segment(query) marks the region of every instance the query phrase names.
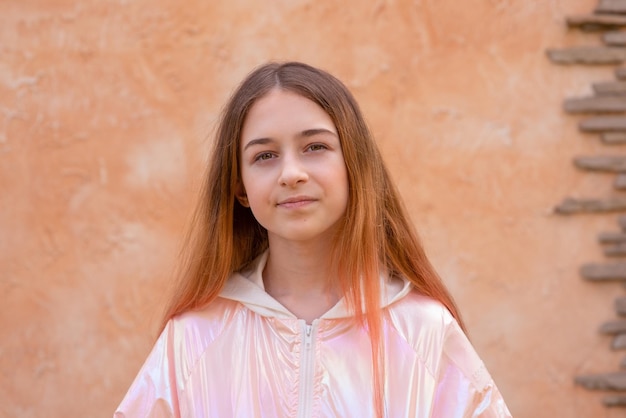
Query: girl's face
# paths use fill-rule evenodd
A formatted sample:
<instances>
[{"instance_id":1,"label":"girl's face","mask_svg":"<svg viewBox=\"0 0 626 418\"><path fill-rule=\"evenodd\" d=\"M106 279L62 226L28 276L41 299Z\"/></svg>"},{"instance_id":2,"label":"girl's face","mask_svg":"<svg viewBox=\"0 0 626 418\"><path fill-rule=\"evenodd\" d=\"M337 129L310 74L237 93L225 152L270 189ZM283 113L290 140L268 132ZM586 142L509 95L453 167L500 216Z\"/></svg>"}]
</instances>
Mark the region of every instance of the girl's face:
<instances>
[{"instance_id":1,"label":"girl's face","mask_svg":"<svg viewBox=\"0 0 626 418\"><path fill-rule=\"evenodd\" d=\"M242 182L239 186L238 199L245 204L249 205L257 221L267 230L270 243L276 240L304 241L331 236L346 210L348 199L348 181L347 172L337 131L329 115L314 102L295 93L278 89L274 89L254 103L243 124L240 146Z\"/></svg>"}]
</instances>

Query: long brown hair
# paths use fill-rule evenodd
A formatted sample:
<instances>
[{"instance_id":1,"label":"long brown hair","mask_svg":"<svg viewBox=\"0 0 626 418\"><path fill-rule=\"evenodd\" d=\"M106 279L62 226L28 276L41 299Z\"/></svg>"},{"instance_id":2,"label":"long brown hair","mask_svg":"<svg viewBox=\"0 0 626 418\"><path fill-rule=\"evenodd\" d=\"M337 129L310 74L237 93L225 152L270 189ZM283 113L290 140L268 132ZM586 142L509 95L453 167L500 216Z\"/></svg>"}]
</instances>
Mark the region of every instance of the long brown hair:
<instances>
[{"instance_id":1,"label":"long brown hair","mask_svg":"<svg viewBox=\"0 0 626 418\"><path fill-rule=\"evenodd\" d=\"M339 285L356 318L368 329L372 343L375 389L380 394L376 398L376 409L381 417L384 408L382 404L381 348L380 271L407 278L417 291L442 303L464 328L463 323L452 298L427 258L356 101L345 85L329 73L302 63L268 63L253 71L235 91L223 111L217 132L208 172L192 222L181 263L179 278L166 310L162 325L175 316L186 311L201 308L216 298L231 274L242 268L268 247L267 233L254 218L250 209L242 206L235 197L239 177L240 141L241 131L248 111L259 98L276 88L296 93L318 104L329 114L337 129L348 174L349 196L347 209L334 240L333 262L338 272Z\"/></svg>"}]
</instances>

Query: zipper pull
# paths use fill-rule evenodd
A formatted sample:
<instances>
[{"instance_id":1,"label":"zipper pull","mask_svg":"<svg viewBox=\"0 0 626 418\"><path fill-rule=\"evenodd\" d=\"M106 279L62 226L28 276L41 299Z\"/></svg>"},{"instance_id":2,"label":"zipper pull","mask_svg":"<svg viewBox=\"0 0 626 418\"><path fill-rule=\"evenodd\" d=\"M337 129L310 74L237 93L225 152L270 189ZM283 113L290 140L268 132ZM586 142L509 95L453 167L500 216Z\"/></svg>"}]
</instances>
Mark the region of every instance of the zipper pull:
<instances>
[{"instance_id":1,"label":"zipper pull","mask_svg":"<svg viewBox=\"0 0 626 418\"><path fill-rule=\"evenodd\" d=\"M305 327L305 344L306 348L309 348L311 344L312 338L312 325L306 324Z\"/></svg>"}]
</instances>

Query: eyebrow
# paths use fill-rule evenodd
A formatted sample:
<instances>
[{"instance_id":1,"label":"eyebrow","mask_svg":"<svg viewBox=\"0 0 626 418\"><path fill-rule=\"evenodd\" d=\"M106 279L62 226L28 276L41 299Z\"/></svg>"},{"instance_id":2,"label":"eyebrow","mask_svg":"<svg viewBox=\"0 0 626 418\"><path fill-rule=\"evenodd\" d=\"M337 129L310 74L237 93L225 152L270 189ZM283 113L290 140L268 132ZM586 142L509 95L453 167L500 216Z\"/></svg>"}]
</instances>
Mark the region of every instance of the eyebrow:
<instances>
[{"instance_id":1,"label":"eyebrow","mask_svg":"<svg viewBox=\"0 0 626 418\"><path fill-rule=\"evenodd\" d=\"M323 128L318 128L314 129L309 129L302 132L299 136L306 137L315 136L313 135L322 134L330 134L336 137L338 137L336 133L330 130Z\"/></svg>"},{"instance_id":2,"label":"eyebrow","mask_svg":"<svg viewBox=\"0 0 626 418\"><path fill-rule=\"evenodd\" d=\"M322 128L316 128L312 129L308 129L301 132L296 136L305 138L313 136L320 134L329 134L338 137L336 133L328 129ZM250 147L256 145L264 145L273 142L273 139L266 137L254 139L247 143L244 147L244 151Z\"/></svg>"},{"instance_id":3,"label":"eyebrow","mask_svg":"<svg viewBox=\"0 0 626 418\"><path fill-rule=\"evenodd\" d=\"M254 139L250 141L245 145L244 150L244 151L248 149L250 147L256 145L263 145L271 142L273 141L269 138L257 138L259 139Z\"/></svg>"}]
</instances>

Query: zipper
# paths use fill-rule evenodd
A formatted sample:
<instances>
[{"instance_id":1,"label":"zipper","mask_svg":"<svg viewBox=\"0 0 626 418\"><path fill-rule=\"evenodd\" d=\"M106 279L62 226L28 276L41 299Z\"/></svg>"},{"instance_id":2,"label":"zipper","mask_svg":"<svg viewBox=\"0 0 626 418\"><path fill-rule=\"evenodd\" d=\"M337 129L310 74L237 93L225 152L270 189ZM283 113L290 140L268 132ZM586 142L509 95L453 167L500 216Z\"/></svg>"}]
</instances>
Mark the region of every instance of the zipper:
<instances>
[{"instance_id":1,"label":"zipper","mask_svg":"<svg viewBox=\"0 0 626 418\"><path fill-rule=\"evenodd\" d=\"M317 320L314 320L312 324L310 325L303 321L302 334L302 339L303 349L301 350L300 363L299 389L298 404L298 418L307 418L311 416L312 412L313 387L314 373L315 351L313 345Z\"/></svg>"}]
</instances>

